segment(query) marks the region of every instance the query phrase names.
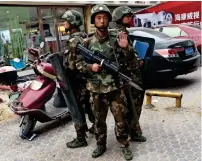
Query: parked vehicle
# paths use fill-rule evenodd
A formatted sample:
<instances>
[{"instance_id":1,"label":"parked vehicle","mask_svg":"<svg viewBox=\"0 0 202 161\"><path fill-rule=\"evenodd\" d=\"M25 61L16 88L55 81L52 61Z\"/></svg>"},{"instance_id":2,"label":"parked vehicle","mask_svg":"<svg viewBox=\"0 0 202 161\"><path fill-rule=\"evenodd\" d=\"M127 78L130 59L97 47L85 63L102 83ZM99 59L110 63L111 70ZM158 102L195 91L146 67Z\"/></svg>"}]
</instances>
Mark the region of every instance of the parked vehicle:
<instances>
[{"instance_id":1,"label":"parked vehicle","mask_svg":"<svg viewBox=\"0 0 202 161\"><path fill-rule=\"evenodd\" d=\"M194 42L197 48L201 55L201 44L202 34L200 26L193 25L177 24L171 24L173 25L159 26L154 29L170 36L174 38L180 39L184 38L188 39L192 39Z\"/></svg>"},{"instance_id":2,"label":"parked vehicle","mask_svg":"<svg viewBox=\"0 0 202 161\"><path fill-rule=\"evenodd\" d=\"M201 30L202 28L200 25L194 24L186 24L184 25L188 26Z\"/></svg>"},{"instance_id":3,"label":"parked vehicle","mask_svg":"<svg viewBox=\"0 0 202 161\"><path fill-rule=\"evenodd\" d=\"M188 39L176 39L155 30L146 28L129 28L128 30L130 34L130 35L141 36L155 39L155 45L153 55L149 56L150 60L147 67L147 72L146 81L151 82L158 80L162 80L164 78L173 78L179 75L187 74L197 70L200 64L200 55L193 41Z\"/></svg>"},{"instance_id":4,"label":"parked vehicle","mask_svg":"<svg viewBox=\"0 0 202 161\"><path fill-rule=\"evenodd\" d=\"M56 87L56 74L51 64L41 60L39 56L39 50L33 48L29 50L29 52L39 58L35 61L33 68L37 76L35 80L33 80L31 84L25 89L17 99L12 102L10 106L12 111L16 114L20 116L22 116L20 124L20 137L31 140L37 135L33 133L33 132L36 122L38 121L42 123L47 122L54 120L61 119L61 117L66 116L70 116L69 111L67 107L61 108L56 108L52 106L50 106L46 107L45 105L52 97L55 91ZM47 54L42 56L44 60L48 54ZM42 49L43 45L41 45Z\"/></svg>"}]
</instances>

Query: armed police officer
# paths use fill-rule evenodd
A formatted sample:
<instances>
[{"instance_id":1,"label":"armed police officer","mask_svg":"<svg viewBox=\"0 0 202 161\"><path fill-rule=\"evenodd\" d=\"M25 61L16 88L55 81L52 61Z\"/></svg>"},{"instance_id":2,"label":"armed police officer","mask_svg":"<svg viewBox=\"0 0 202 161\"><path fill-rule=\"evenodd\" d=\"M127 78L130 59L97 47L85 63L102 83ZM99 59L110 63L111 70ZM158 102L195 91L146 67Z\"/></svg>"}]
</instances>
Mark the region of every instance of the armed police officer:
<instances>
[{"instance_id":1,"label":"armed police officer","mask_svg":"<svg viewBox=\"0 0 202 161\"><path fill-rule=\"evenodd\" d=\"M98 64L89 64L85 62L83 57L79 55L77 57L77 68L81 71L85 73L89 73L89 76L87 80L87 88L90 92L91 97L90 98L92 105L91 105L95 118L95 135L97 142L97 148L93 151L92 156L94 158L101 156L106 150L107 133L106 116L107 118L108 107L109 107L114 117L115 123L115 132L118 142L122 144L121 150L126 160L132 160L133 156L132 152L129 147L127 128L125 119L126 99L123 86L125 84L119 79L117 75L113 75L104 69ZM117 63L117 66L121 60L122 63L125 63L121 65L125 68L127 67L127 61L133 60L134 56L133 52L131 53L131 47L128 43L127 36L123 33L119 33L118 38L115 32L108 33L108 29L109 23L112 19L111 13L106 5L100 5L102 4L93 6L91 13L91 24L95 24L96 31L93 36L88 38L85 42L86 47L91 51L99 51L112 61Z\"/></svg>"},{"instance_id":2,"label":"armed police officer","mask_svg":"<svg viewBox=\"0 0 202 161\"><path fill-rule=\"evenodd\" d=\"M133 88L131 88L129 89L124 89L127 90L125 91L130 90L128 95L127 93L127 100L129 100L133 102L129 102L128 105L129 112L127 116L127 120L128 120L131 138L131 140L135 141L144 142L146 141L146 139L143 135L142 137L142 131L139 122L140 114L141 116L142 107L144 99L145 90L141 91L139 91ZM115 9L112 14L112 19L115 23L116 21L116 31L119 32L124 32L128 35L129 33L126 28L129 28L130 26L131 19L133 14L131 8L130 8L126 6L120 6ZM133 64L132 71L134 80L132 81L138 82L139 86L140 84L143 89L143 82L142 77L141 68L143 65L143 61L139 59L139 58L138 54L135 51L133 52L136 58L136 63ZM131 94L133 100L130 100L129 95ZM128 37L128 39L131 46L132 46L132 43Z\"/></svg>"},{"instance_id":3,"label":"armed police officer","mask_svg":"<svg viewBox=\"0 0 202 161\"><path fill-rule=\"evenodd\" d=\"M69 39L67 42L67 51L64 55L63 60L70 83L75 97L78 105L81 116L82 116L83 124L76 124L74 125L76 130L77 138L70 142L67 142L66 144L68 148L75 148L85 146L87 146L87 142L85 136L86 136L87 126L85 116L84 105L89 117L89 119L93 124L94 122L94 116L91 110L89 100L89 93L86 88L86 79L84 74L79 72L75 67L75 65L72 60L73 60L76 54L76 52L75 47L78 41L83 41L83 38L86 38L86 34L80 31L80 26L83 25L83 17L78 11L72 10L68 10L63 14L62 19L64 19L64 26L66 31L69 31L70 35ZM66 104L61 91L58 87L57 92L58 90L57 95L54 101L54 105L58 107L64 106ZM94 131L94 127L92 127L90 132Z\"/></svg>"}]
</instances>

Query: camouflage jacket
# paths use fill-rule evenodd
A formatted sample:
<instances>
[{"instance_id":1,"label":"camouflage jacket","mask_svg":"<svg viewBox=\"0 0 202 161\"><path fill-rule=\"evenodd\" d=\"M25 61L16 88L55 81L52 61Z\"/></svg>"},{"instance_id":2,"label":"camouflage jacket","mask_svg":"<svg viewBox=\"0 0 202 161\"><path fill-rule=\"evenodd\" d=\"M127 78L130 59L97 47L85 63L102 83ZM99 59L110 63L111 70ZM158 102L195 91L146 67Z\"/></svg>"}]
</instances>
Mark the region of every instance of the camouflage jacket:
<instances>
[{"instance_id":1,"label":"camouflage jacket","mask_svg":"<svg viewBox=\"0 0 202 161\"><path fill-rule=\"evenodd\" d=\"M82 32L76 32L72 34L71 34L68 41L66 43L66 51L64 55L64 63L65 67L69 68L71 70L77 70L75 62L77 53L76 52L76 47L77 43L79 43L83 42L83 39L87 37L87 34L86 34Z\"/></svg>"},{"instance_id":2,"label":"camouflage jacket","mask_svg":"<svg viewBox=\"0 0 202 161\"><path fill-rule=\"evenodd\" d=\"M116 30L115 28L116 32L122 32L120 31L125 32L126 32L128 36L129 33L127 29L125 29L127 28L121 25L117 24L116 26Z\"/></svg>"},{"instance_id":3,"label":"camouflage jacket","mask_svg":"<svg viewBox=\"0 0 202 161\"><path fill-rule=\"evenodd\" d=\"M130 65L128 65L133 63L127 63L133 61L134 56L133 51L131 46L130 45L127 49L123 49L118 46L117 41L117 37L116 32L110 32L106 37L101 39L96 33L91 37L86 40L86 46L89 50L94 51L98 51L102 53L107 57L116 63L116 59L123 69L127 69L130 73ZM116 75L112 75L104 70L105 69L101 69L101 71L96 73L91 71L91 64L87 64L82 57L83 56L79 56L77 60L77 64L76 65L78 70L82 72L88 72L89 76L87 80L87 89L93 92L98 93L107 93L117 89L123 86L123 84Z\"/></svg>"},{"instance_id":4,"label":"camouflage jacket","mask_svg":"<svg viewBox=\"0 0 202 161\"><path fill-rule=\"evenodd\" d=\"M141 61L138 54L133 47L133 43L128 37L129 43L129 45L132 47L131 52L135 53L134 54L134 60L133 58L132 64L130 64L131 69L132 73L131 77L133 78L133 82L134 81L140 85L142 85L142 76L140 68L140 61ZM117 25L116 28L117 35L120 32L126 32L127 34L128 36L129 34L129 33L126 28L127 27L125 27L121 25Z\"/></svg>"}]
</instances>

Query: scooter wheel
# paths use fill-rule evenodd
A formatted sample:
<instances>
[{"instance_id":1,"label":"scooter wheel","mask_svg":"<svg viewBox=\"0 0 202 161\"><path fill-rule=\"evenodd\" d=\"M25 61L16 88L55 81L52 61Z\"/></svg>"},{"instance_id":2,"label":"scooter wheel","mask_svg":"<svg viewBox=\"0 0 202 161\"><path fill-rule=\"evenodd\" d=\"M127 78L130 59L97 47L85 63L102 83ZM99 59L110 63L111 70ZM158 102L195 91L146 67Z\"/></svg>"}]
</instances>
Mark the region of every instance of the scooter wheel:
<instances>
[{"instance_id":1,"label":"scooter wheel","mask_svg":"<svg viewBox=\"0 0 202 161\"><path fill-rule=\"evenodd\" d=\"M28 137L32 132L36 124L36 120L30 116L28 115L26 115L22 117L20 129L20 137L24 139Z\"/></svg>"}]
</instances>

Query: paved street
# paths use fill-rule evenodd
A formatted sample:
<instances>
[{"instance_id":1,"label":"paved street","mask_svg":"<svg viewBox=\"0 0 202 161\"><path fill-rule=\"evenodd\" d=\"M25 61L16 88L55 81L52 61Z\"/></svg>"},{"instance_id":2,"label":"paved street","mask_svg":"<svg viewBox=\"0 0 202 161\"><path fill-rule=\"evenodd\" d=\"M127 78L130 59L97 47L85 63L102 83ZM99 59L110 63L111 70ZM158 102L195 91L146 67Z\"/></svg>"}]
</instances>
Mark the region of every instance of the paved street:
<instances>
[{"instance_id":1,"label":"paved street","mask_svg":"<svg viewBox=\"0 0 202 161\"><path fill-rule=\"evenodd\" d=\"M159 85L154 88L163 91L178 92L183 93L182 108L178 109L175 108L175 99L167 98L153 97L153 103L155 107L151 109L147 109L143 108L142 115L140 120L143 132L147 138L147 142L143 143L132 143L131 147L134 155L134 161L201 161L201 78L201 68L199 70L188 75L178 77L172 82L170 82L167 86ZM19 126L19 118L15 117L14 119L0 122L0 161L65 161L69 160L90 161L95 159L91 159L91 154L96 145L93 135L89 134L87 139L89 146L77 149L67 149L65 143L75 137L75 133L72 122L67 123L63 126L57 122L53 122L44 124L37 123L36 131L41 134L32 141L23 140L18 136ZM108 128L108 148L105 154L99 158L95 160L100 161L119 161L123 160L120 151L120 146L115 139L114 130L114 122L111 114L109 111L107 120Z\"/></svg>"}]
</instances>

